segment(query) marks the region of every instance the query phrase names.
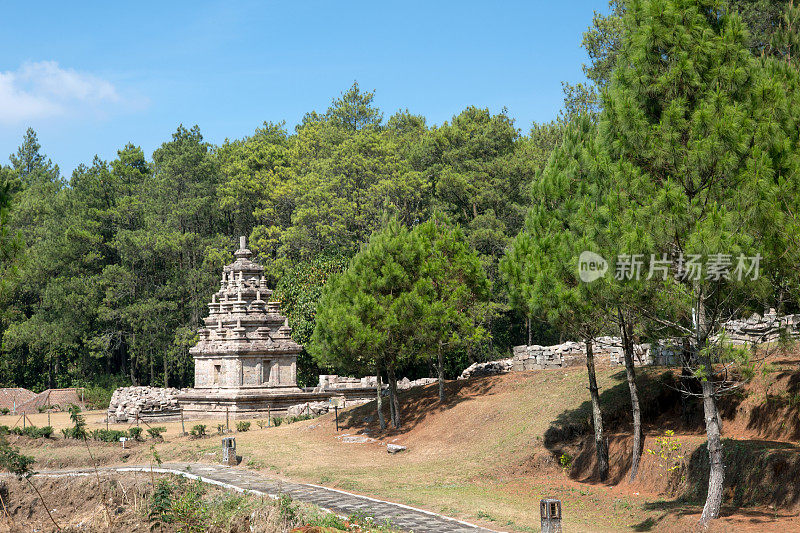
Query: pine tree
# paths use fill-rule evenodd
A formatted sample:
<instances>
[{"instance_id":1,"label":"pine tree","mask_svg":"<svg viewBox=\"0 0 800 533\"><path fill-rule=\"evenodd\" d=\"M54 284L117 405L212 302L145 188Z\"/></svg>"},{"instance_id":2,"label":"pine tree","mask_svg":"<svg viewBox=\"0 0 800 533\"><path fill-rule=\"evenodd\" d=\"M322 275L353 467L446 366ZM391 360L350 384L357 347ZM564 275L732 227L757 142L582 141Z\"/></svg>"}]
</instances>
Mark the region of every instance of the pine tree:
<instances>
[{"instance_id":1,"label":"pine tree","mask_svg":"<svg viewBox=\"0 0 800 533\"><path fill-rule=\"evenodd\" d=\"M602 140L614 164L611 187L616 197L621 243L641 241L643 232L654 257L668 256L679 261L695 255L707 265L712 258L764 255L763 226L754 215L759 201L773 198L774 187L765 187L764 178L774 172L774 136L766 135L768 110L776 105L776 94L748 47L747 30L739 17L710 0L639 0L626 3L624 34L609 89L603 93ZM685 382L699 382L707 432L710 469L708 493L701 520L704 524L718 516L721 503L724 471L717 397L730 386L728 374L715 371L722 360L732 364L745 355L714 340L720 324L743 306L763 304L764 280L716 278L705 269L699 277L684 269L652 284L654 294L648 309L652 319L669 326L670 334L687 339L689 349L682 358Z\"/></svg>"},{"instance_id":2,"label":"pine tree","mask_svg":"<svg viewBox=\"0 0 800 533\"><path fill-rule=\"evenodd\" d=\"M500 265L514 302L532 316L543 318L572 338L579 338L586 344L587 367L599 478L607 479L609 466L608 451L603 432L603 422L593 356L593 342L608 326L608 317L602 302L608 282L604 277L587 284L581 281L579 273L579 258L584 251L598 253L600 244L598 236L602 228L608 224L608 214L601 209L606 177L599 167L600 159L596 142L596 127L586 115L580 117L566 132L563 144L555 150L544 170L534 184L532 191L532 205L523 231L514 240Z\"/></svg>"}]
</instances>

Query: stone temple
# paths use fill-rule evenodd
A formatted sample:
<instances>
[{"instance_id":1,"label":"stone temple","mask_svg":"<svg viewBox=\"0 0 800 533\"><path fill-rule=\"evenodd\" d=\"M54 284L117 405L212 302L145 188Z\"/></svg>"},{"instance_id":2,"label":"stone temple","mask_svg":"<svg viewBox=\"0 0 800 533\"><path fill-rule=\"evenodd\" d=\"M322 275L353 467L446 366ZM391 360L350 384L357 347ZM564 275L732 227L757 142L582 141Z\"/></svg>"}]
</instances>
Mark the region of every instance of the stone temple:
<instances>
[{"instance_id":1,"label":"stone temple","mask_svg":"<svg viewBox=\"0 0 800 533\"><path fill-rule=\"evenodd\" d=\"M278 413L287 403L297 403L296 394L304 392L296 385L297 357L303 347L291 339L287 318L280 314L280 303L269 299L273 292L267 287L263 267L251 260L252 252L246 248L246 237L240 237L240 247L235 253L235 261L224 267L220 289L212 297L204 327L198 330L199 341L190 351L194 358L195 368L195 387L179 396L180 403L187 414L225 416L226 411L235 418L248 412L265 411L273 404Z\"/></svg>"},{"instance_id":2,"label":"stone temple","mask_svg":"<svg viewBox=\"0 0 800 533\"><path fill-rule=\"evenodd\" d=\"M269 300L273 292L267 287L263 267L251 260L252 254L246 247L245 237L241 237L239 249L235 253L235 261L224 267L219 291L213 294L205 324L198 332L199 342L190 350L195 362L195 387L178 394L177 399L180 408L188 418L241 418L262 417L269 413L279 416L286 414L289 407L310 402L326 402L333 396L344 398L351 403L368 401L376 396L376 380L330 380L331 376L320 376L320 387L302 389L297 386L297 357L304 348L291 338L287 319L280 314L280 302Z\"/></svg>"}]
</instances>

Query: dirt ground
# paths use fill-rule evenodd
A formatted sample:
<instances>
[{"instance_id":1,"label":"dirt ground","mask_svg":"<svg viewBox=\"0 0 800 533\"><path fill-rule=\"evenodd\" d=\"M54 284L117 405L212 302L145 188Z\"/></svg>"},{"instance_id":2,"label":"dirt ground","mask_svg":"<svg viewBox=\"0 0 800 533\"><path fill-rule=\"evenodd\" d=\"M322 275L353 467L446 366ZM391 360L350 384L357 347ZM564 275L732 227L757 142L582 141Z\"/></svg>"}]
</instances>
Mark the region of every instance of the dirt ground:
<instances>
[{"instance_id":1,"label":"dirt ground","mask_svg":"<svg viewBox=\"0 0 800 533\"><path fill-rule=\"evenodd\" d=\"M598 368L605 413L609 418L612 476L607 484L594 481L592 444L578 435L589 421L584 368L558 370L526 372L448 383L448 401L439 404L435 385L409 391L403 401L404 429L380 433L372 404L340 411L340 430L337 434L332 413L318 419L261 429L254 423L249 432L236 434L243 467L262 471L267 475L324 485L428 509L504 531L538 531L538 501L546 496L562 499L565 531L692 531L703 507L703 427L681 425L670 412L658 416L661 400L656 394L644 408L656 413L647 429L639 481L627 483L627 389L623 369ZM725 406L725 448L728 461L725 508L711 531L800 531L800 449L796 445L800 419L795 396L800 378L792 359L777 363L772 373ZM211 435L201 439L180 436L181 422L166 423L165 442L135 443L124 451L118 443L92 443L92 455L102 464L147 463L152 457L151 443L164 460L211 462L220 461L220 439L215 433L218 420L204 421ZM90 462L86 447L60 438L48 441L11 437L38 459L37 468L84 466ZM104 427L103 413L87 413L89 429ZM640 379L646 384L660 379L658 370L641 370ZM409 450L396 455L386 454L386 443L404 444ZM50 422L57 428L69 425L66 414L53 414ZM678 453L662 458L665 438L668 446L678 444ZM373 438L365 443L347 442L346 435ZM46 415L32 417L37 426L46 424ZM665 437L665 430L675 430L674 437ZM8 417L0 417L0 424L9 424ZM186 431L199 421L186 422ZM110 425L113 429L125 429L127 425Z\"/></svg>"}]
</instances>

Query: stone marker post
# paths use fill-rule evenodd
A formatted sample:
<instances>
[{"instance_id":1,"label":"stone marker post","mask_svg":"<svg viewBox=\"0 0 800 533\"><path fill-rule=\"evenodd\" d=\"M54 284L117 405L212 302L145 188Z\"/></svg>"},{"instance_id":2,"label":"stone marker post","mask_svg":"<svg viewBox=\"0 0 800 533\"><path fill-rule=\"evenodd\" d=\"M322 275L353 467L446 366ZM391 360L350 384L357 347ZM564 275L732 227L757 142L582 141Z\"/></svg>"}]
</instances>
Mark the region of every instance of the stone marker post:
<instances>
[{"instance_id":1,"label":"stone marker post","mask_svg":"<svg viewBox=\"0 0 800 533\"><path fill-rule=\"evenodd\" d=\"M223 437L222 440L222 464L229 466L236 466L237 464L236 446L235 437Z\"/></svg>"},{"instance_id":2,"label":"stone marker post","mask_svg":"<svg viewBox=\"0 0 800 533\"><path fill-rule=\"evenodd\" d=\"M540 501L541 521L541 529L542 533L562 533L562 528L561 523L562 519L561 514L561 504L560 500L556 499L545 498Z\"/></svg>"}]
</instances>

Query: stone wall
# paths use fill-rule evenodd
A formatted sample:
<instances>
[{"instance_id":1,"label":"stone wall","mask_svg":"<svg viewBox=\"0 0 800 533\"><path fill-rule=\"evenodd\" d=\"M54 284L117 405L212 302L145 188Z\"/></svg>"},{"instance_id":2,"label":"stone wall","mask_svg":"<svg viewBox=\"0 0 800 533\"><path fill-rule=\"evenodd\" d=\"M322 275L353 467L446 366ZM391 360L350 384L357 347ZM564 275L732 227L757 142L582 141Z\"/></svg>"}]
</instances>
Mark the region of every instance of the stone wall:
<instances>
[{"instance_id":1,"label":"stone wall","mask_svg":"<svg viewBox=\"0 0 800 533\"><path fill-rule=\"evenodd\" d=\"M318 385L315 391L343 390L344 389L370 388L375 389L377 386L377 376L369 376L362 378L358 378L334 375L320 375Z\"/></svg>"},{"instance_id":2,"label":"stone wall","mask_svg":"<svg viewBox=\"0 0 800 533\"><path fill-rule=\"evenodd\" d=\"M319 375L319 385L313 391L318 392L355 389L364 388L376 389L377 385L377 376L371 376L358 378L334 375ZM437 382L437 378L421 378L413 381L406 377L397 381L398 389L403 390L426 385ZM384 388L388 387L387 383L383 383Z\"/></svg>"},{"instance_id":3,"label":"stone wall","mask_svg":"<svg viewBox=\"0 0 800 533\"><path fill-rule=\"evenodd\" d=\"M143 386L121 387L114 391L108 409L109 422L128 422L136 420L137 416L144 417L173 414L178 412L178 405L177 396L182 390L171 388L163 388Z\"/></svg>"},{"instance_id":4,"label":"stone wall","mask_svg":"<svg viewBox=\"0 0 800 533\"><path fill-rule=\"evenodd\" d=\"M791 337L798 337L798 329L800 325L800 315L792 315L778 316L774 309L770 309L763 317L755 313L747 319L733 320L726 323L723 328L729 341L736 344L756 344L768 342L774 342L780 339L780 335L784 332Z\"/></svg>"}]
</instances>

